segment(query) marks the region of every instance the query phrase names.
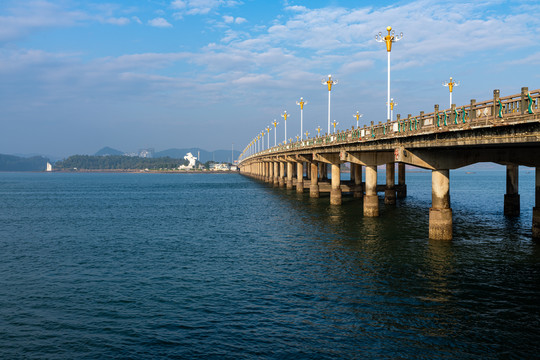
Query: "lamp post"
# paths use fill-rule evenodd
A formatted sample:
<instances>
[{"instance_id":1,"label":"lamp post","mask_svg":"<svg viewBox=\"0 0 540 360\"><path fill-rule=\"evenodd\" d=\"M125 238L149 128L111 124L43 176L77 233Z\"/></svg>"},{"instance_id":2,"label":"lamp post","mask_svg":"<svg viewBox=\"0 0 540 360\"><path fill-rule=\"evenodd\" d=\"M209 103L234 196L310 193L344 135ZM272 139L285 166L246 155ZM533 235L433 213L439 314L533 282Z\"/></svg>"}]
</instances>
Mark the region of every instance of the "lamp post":
<instances>
[{"instance_id":1,"label":"lamp post","mask_svg":"<svg viewBox=\"0 0 540 360\"><path fill-rule=\"evenodd\" d=\"M318 134L318 137L320 137L320 134L321 128L319 125L316 130L317 130Z\"/></svg>"},{"instance_id":2,"label":"lamp post","mask_svg":"<svg viewBox=\"0 0 540 360\"><path fill-rule=\"evenodd\" d=\"M396 103L392 97L390 100L390 110L391 108L390 120L393 121L393 114L394 106L398 104L397 101Z\"/></svg>"},{"instance_id":3,"label":"lamp post","mask_svg":"<svg viewBox=\"0 0 540 360\"><path fill-rule=\"evenodd\" d=\"M443 82L442 85L449 88L450 97L450 101L449 108L453 107L452 106L452 97L453 87L455 86L457 87L461 83L453 81L452 77L450 77L450 81L448 82Z\"/></svg>"},{"instance_id":4,"label":"lamp post","mask_svg":"<svg viewBox=\"0 0 540 360\"><path fill-rule=\"evenodd\" d=\"M330 117L331 111L330 113L331 95L331 91L332 85L334 85L338 83L338 81L336 80L332 80L332 76L330 75L328 75L328 80L324 79L322 80L322 84L324 85L326 84L328 88L328 134L330 134Z\"/></svg>"},{"instance_id":5,"label":"lamp post","mask_svg":"<svg viewBox=\"0 0 540 360\"><path fill-rule=\"evenodd\" d=\"M301 118L300 116L301 124L301 139L303 140L302 134L303 132L303 109L304 105L308 103L308 102L303 100L303 96L302 98L301 96L300 101L297 101L296 104L300 106L301 110Z\"/></svg>"},{"instance_id":6,"label":"lamp post","mask_svg":"<svg viewBox=\"0 0 540 360\"><path fill-rule=\"evenodd\" d=\"M262 144L261 148L263 149L261 149L263 152L264 148L264 137L265 133L263 128L263 131L261 133L261 146Z\"/></svg>"},{"instance_id":7,"label":"lamp post","mask_svg":"<svg viewBox=\"0 0 540 360\"><path fill-rule=\"evenodd\" d=\"M270 141L269 132L271 131L271 127L269 126L268 125L266 129L268 137L267 139L268 145L268 149L270 149Z\"/></svg>"},{"instance_id":8,"label":"lamp post","mask_svg":"<svg viewBox=\"0 0 540 360\"><path fill-rule=\"evenodd\" d=\"M356 118L356 126L358 129L359 123L359 118L363 116L363 114L359 114L359 111L357 111L356 114L352 114L354 115L352 116Z\"/></svg>"},{"instance_id":9,"label":"lamp post","mask_svg":"<svg viewBox=\"0 0 540 360\"><path fill-rule=\"evenodd\" d=\"M333 124L334 130L334 135L336 132L336 125L340 124L339 123L338 121L337 123L335 119L332 124Z\"/></svg>"},{"instance_id":10,"label":"lamp post","mask_svg":"<svg viewBox=\"0 0 540 360\"><path fill-rule=\"evenodd\" d=\"M274 146L277 146L277 125L279 124L276 120L275 118L273 123L272 123L274 126L275 133L274 131L275 137L275 142Z\"/></svg>"},{"instance_id":11,"label":"lamp post","mask_svg":"<svg viewBox=\"0 0 540 360\"><path fill-rule=\"evenodd\" d=\"M285 130L285 138L284 142L286 145L287 141L287 127L286 122L289 115L286 110L285 110L283 114L281 114L281 117L283 117L285 122L284 124Z\"/></svg>"},{"instance_id":12,"label":"lamp post","mask_svg":"<svg viewBox=\"0 0 540 360\"><path fill-rule=\"evenodd\" d=\"M394 36L395 32L390 25L386 29L389 33L383 38L381 31L375 36L376 42L385 42L387 51L387 87L387 119L390 119L390 55L391 51L392 43L401 40L403 36L403 33L400 33L399 36Z\"/></svg>"}]
</instances>

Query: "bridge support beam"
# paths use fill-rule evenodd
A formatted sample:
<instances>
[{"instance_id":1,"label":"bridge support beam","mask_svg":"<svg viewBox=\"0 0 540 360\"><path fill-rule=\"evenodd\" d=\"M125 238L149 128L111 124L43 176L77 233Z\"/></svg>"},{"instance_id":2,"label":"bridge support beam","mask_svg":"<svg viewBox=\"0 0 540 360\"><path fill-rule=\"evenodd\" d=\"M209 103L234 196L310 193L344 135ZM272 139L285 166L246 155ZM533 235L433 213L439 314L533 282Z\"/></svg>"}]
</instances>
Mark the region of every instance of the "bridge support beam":
<instances>
[{"instance_id":1,"label":"bridge support beam","mask_svg":"<svg viewBox=\"0 0 540 360\"><path fill-rule=\"evenodd\" d=\"M285 164L287 164L287 177L286 188L289 189L293 189L293 163L289 161Z\"/></svg>"},{"instance_id":2,"label":"bridge support beam","mask_svg":"<svg viewBox=\"0 0 540 360\"><path fill-rule=\"evenodd\" d=\"M399 188L397 192L397 198L405 198L407 195L407 188L405 178L405 163L398 163L398 182Z\"/></svg>"},{"instance_id":3,"label":"bridge support beam","mask_svg":"<svg viewBox=\"0 0 540 360\"><path fill-rule=\"evenodd\" d=\"M518 188L519 178L519 166L511 164L506 166L506 193L504 197L504 215L512 217L515 216L519 216L520 212L520 197Z\"/></svg>"},{"instance_id":4,"label":"bridge support beam","mask_svg":"<svg viewBox=\"0 0 540 360\"><path fill-rule=\"evenodd\" d=\"M273 162L268 162L268 168L269 172L268 177L268 182L269 184L273 184L274 180L274 167Z\"/></svg>"},{"instance_id":5,"label":"bridge support beam","mask_svg":"<svg viewBox=\"0 0 540 360\"><path fill-rule=\"evenodd\" d=\"M330 205L342 205L342 193L340 185L340 163L334 164L333 162L331 165L332 176L331 174L331 182Z\"/></svg>"},{"instance_id":6,"label":"bridge support beam","mask_svg":"<svg viewBox=\"0 0 540 360\"><path fill-rule=\"evenodd\" d=\"M274 161L273 163L274 171L274 178L273 185L274 187L278 187L279 185L279 163Z\"/></svg>"},{"instance_id":7,"label":"bridge support beam","mask_svg":"<svg viewBox=\"0 0 540 360\"><path fill-rule=\"evenodd\" d=\"M429 238L435 240L451 240L453 235L452 228L452 210L450 207L450 186L449 176L450 172L448 169L432 170L432 206L429 211Z\"/></svg>"},{"instance_id":8,"label":"bridge support beam","mask_svg":"<svg viewBox=\"0 0 540 360\"><path fill-rule=\"evenodd\" d=\"M279 164L279 187L281 188L285 187L285 163L282 161L280 161Z\"/></svg>"},{"instance_id":9,"label":"bridge support beam","mask_svg":"<svg viewBox=\"0 0 540 360\"><path fill-rule=\"evenodd\" d=\"M363 195L363 189L361 188L362 184L362 167L360 164L350 163L351 167L351 175L353 175L355 187L355 191L353 192L353 196L356 198L361 198Z\"/></svg>"},{"instance_id":10,"label":"bridge support beam","mask_svg":"<svg viewBox=\"0 0 540 360\"><path fill-rule=\"evenodd\" d=\"M532 232L532 238L540 240L540 167L536 167L535 174L535 206L533 209Z\"/></svg>"},{"instance_id":11,"label":"bridge support beam","mask_svg":"<svg viewBox=\"0 0 540 360\"><path fill-rule=\"evenodd\" d=\"M298 193L303 193L304 188L303 181L303 172L304 174L303 166L303 162L298 162L297 165L297 172L296 191Z\"/></svg>"},{"instance_id":12,"label":"bridge support beam","mask_svg":"<svg viewBox=\"0 0 540 360\"><path fill-rule=\"evenodd\" d=\"M395 204L396 202L395 178L395 163L393 162L391 163L387 163L386 166L386 179L385 200L385 204Z\"/></svg>"},{"instance_id":13,"label":"bridge support beam","mask_svg":"<svg viewBox=\"0 0 540 360\"><path fill-rule=\"evenodd\" d=\"M366 165L366 177L365 186L366 186L363 206L364 216L369 217L379 217L379 205L377 193L377 165Z\"/></svg>"},{"instance_id":14,"label":"bridge support beam","mask_svg":"<svg viewBox=\"0 0 540 360\"><path fill-rule=\"evenodd\" d=\"M313 198L319 198L320 194L319 195L318 174L318 163L314 162L310 163L311 172L310 189L310 197Z\"/></svg>"}]
</instances>

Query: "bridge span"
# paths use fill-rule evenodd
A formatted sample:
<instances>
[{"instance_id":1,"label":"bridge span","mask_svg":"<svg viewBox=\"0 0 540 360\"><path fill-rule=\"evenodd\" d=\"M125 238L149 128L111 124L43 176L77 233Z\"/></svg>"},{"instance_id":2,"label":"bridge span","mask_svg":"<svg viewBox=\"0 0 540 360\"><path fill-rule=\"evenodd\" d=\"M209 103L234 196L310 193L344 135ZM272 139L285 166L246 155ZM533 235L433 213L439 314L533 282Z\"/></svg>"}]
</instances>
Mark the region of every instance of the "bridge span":
<instances>
[{"instance_id":1,"label":"bridge span","mask_svg":"<svg viewBox=\"0 0 540 360\"><path fill-rule=\"evenodd\" d=\"M504 197L504 216L518 216L520 212L520 196L518 190L518 169L520 165L535 167L535 204L533 210L532 237L540 240L540 90L530 91L523 87L520 94L501 97L499 90L494 90L492 99L480 103L473 99L468 105L442 110L435 104L434 111L404 118L397 116L397 120L378 123L335 133L282 144L262 151L248 153L246 149L239 158L239 166L241 173L270 183L277 187L296 188L297 192L309 191L310 197L319 197L320 192L330 192L330 205L341 205L343 192L353 193L354 197L363 198L363 215L371 217L379 216L379 201L378 192L384 192L384 204L395 204L397 197L405 197L407 193L405 165L432 170L432 205L429 211L429 239L452 240L452 210L450 204L450 170L481 162L492 162L506 166L506 193ZM377 185L377 166L386 165L386 185ZM341 168L343 163L350 163L351 181L341 181ZM362 167L365 167L365 179L362 178ZM396 185L395 178L396 163L398 180ZM332 170L328 179L328 168Z\"/></svg>"}]
</instances>

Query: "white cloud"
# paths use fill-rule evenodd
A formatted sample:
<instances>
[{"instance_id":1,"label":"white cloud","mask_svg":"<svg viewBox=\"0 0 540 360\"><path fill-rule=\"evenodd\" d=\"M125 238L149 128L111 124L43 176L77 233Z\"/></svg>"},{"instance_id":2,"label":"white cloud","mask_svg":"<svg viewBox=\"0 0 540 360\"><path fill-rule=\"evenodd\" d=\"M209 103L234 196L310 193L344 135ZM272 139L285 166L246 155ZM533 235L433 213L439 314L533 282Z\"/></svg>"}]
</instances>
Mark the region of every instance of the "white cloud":
<instances>
[{"instance_id":1,"label":"white cloud","mask_svg":"<svg viewBox=\"0 0 540 360\"><path fill-rule=\"evenodd\" d=\"M130 23L130 21L129 19L124 17L119 17L121 18L108 18L103 21L106 23L115 25L119 25L121 26L126 25Z\"/></svg>"},{"instance_id":2,"label":"white cloud","mask_svg":"<svg viewBox=\"0 0 540 360\"><path fill-rule=\"evenodd\" d=\"M233 24L231 23L240 24L247 22L247 19L240 17L236 17L225 15L223 17L224 22L228 24Z\"/></svg>"},{"instance_id":3,"label":"white cloud","mask_svg":"<svg viewBox=\"0 0 540 360\"><path fill-rule=\"evenodd\" d=\"M236 25L237 24L241 24L247 22L247 19L241 17L237 17L235 20Z\"/></svg>"},{"instance_id":4,"label":"white cloud","mask_svg":"<svg viewBox=\"0 0 540 360\"><path fill-rule=\"evenodd\" d=\"M132 16L132 20L137 23L140 24L142 24L142 22L139 17L136 16Z\"/></svg>"},{"instance_id":5,"label":"white cloud","mask_svg":"<svg viewBox=\"0 0 540 360\"><path fill-rule=\"evenodd\" d=\"M171 8L176 10L181 10L173 15L177 18L180 18L184 15L205 15L216 10L221 7L232 7L241 4L241 2L236 0L175 0L171 2Z\"/></svg>"},{"instance_id":6,"label":"white cloud","mask_svg":"<svg viewBox=\"0 0 540 360\"><path fill-rule=\"evenodd\" d=\"M159 17L148 21L148 23L150 26L157 27L164 27L162 28L168 27L172 27L172 23L171 25L166 19Z\"/></svg>"}]
</instances>

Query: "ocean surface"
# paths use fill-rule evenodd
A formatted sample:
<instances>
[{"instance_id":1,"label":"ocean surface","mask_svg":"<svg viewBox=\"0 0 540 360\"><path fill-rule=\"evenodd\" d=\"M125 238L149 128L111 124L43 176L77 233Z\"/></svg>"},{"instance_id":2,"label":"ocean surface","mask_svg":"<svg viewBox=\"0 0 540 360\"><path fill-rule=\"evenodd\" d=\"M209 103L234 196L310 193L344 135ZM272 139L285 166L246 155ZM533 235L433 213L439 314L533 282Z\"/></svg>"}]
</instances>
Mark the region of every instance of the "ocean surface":
<instances>
[{"instance_id":1,"label":"ocean surface","mask_svg":"<svg viewBox=\"0 0 540 360\"><path fill-rule=\"evenodd\" d=\"M407 172L408 197L386 207L380 194L380 218L363 218L361 201L344 195L342 207L330 207L327 193L319 199L273 187L238 174L93 174L71 173L0 173L0 359L147 359L151 358L202 359L530 359L540 356L540 244L530 240L534 189L534 170L525 168L520 171L521 216L504 218L505 171L451 171L451 199L454 218L454 240L449 242L428 240L428 212L431 202L431 176L429 172Z\"/></svg>"}]
</instances>

